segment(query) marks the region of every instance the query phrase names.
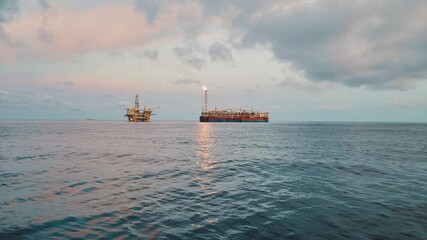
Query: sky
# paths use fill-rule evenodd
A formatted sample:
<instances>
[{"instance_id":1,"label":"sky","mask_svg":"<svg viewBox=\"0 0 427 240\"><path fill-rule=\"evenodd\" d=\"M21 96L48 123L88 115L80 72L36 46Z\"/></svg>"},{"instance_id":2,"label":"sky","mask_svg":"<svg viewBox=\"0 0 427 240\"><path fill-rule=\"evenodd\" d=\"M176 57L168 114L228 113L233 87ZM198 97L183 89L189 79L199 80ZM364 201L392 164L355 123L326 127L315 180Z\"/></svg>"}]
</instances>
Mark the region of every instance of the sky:
<instances>
[{"instance_id":1,"label":"sky","mask_svg":"<svg viewBox=\"0 0 427 240\"><path fill-rule=\"evenodd\" d=\"M38 0L0 0L0 119L86 119L125 120L125 108L133 106L135 94L140 95L140 105L154 108L153 120L198 120L204 101L203 85L208 87L209 107L240 109L245 108L270 112L270 121L359 121L392 122L427 122L427 0L360 0L356 1L306 0L112 0L64 0L60 1Z\"/></svg>"}]
</instances>

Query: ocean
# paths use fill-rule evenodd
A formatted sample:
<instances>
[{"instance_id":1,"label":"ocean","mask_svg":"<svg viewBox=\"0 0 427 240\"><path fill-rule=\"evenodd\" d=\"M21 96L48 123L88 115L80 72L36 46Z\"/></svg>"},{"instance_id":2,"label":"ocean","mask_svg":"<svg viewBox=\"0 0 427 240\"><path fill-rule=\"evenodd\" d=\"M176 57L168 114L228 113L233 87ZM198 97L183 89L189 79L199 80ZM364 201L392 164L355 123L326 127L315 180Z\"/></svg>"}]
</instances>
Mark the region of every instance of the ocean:
<instances>
[{"instance_id":1,"label":"ocean","mask_svg":"<svg viewBox=\"0 0 427 240\"><path fill-rule=\"evenodd\" d=\"M427 124L389 123L213 123L158 121L147 123L130 123L123 121L0 121L0 239L91 239L95 238L116 239L427 239Z\"/></svg>"}]
</instances>

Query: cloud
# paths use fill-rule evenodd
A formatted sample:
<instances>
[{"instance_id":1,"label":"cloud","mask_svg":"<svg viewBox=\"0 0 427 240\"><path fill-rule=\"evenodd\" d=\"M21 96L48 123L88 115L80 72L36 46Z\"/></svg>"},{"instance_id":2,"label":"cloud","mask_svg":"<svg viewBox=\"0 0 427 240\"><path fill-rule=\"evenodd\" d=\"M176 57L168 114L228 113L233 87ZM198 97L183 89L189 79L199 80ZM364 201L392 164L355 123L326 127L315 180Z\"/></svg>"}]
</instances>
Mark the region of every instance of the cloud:
<instances>
[{"instance_id":1,"label":"cloud","mask_svg":"<svg viewBox=\"0 0 427 240\"><path fill-rule=\"evenodd\" d=\"M204 59L195 57L194 58L188 59L186 62L188 65L193 67L199 70L200 70L205 67L206 67L206 61Z\"/></svg>"},{"instance_id":2,"label":"cloud","mask_svg":"<svg viewBox=\"0 0 427 240\"><path fill-rule=\"evenodd\" d=\"M258 44L270 46L276 58L280 60L292 62L297 69L303 70L310 81L319 82L337 82L353 87L367 86L376 88L405 90L414 86L414 82L426 79L427 56L426 52L427 48L427 22L419 19L424 19L427 14L427 1L409 1L397 0L391 1L385 0L372 2L365 0L349 2L340 2L329 0L321 1L270 1L259 3L248 1L247 6L243 6L239 15L232 20L232 26L244 32L237 44L241 47L252 47ZM398 84L389 84L393 82Z\"/></svg>"},{"instance_id":3,"label":"cloud","mask_svg":"<svg viewBox=\"0 0 427 240\"><path fill-rule=\"evenodd\" d=\"M54 38L54 32L47 29L48 21L49 10L51 10L51 5L46 1L48 0L39 0L39 5L42 11L43 21L41 26L39 27L37 31L38 37L41 42L50 43Z\"/></svg>"},{"instance_id":4,"label":"cloud","mask_svg":"<svg viewBox=\"0 0 427 240\"><path fill-rule=\"evenodd\" d=\"M423 96L421 97L419 96L415 96L407 99L395 98L391 98L389 99L384 103L380 105L382 106L394 108L411 109L419 109L417 108L427 109L427 97Z\"/></svg>"},{"instance_id":5,"label":"cloud","mask_svg":"<svg viewBox=\"0 0 427 240\"><path fill-rule=\"evenodd\" d=\"M0 0L0 43L2 42L10 46L16 47L14 46L20 45L15 41L14 41L6 31L3 25L5 23L13 19L14 15L18 12L18 5L19 1L15 0Z\"/></svg>"},{"instance_id":6,"label":"cloud","mask_svg":"<svg viewBox=\"0 0 427 240\"><path fill-rule=\"evenodd\" d=\"M175 47L174 50L175 53L178 57L183 58L191 57L192 56L194 51L193 52L193 48L189 47Z\"/></svg>"},{"instance_id":7,"label":"cloud","mask_svg":"<svg viewBox=\"0 0 427 240\"><path fill-rule=\"evenodd\" d=\"M47 0L39 0L39 5L41 8L41 9L45 11L50 9L51 7L49 3L48 4Z\"/></svg>"},{"instance_id":8,"label":"cloud","mask_svg":"<svg viewBox=\"0 0 427 240\"><path fill-rule=\"evenodd\" d=\"M59 85L68 86L66 87L74 86L75 82L71 80L66 80L64 81L57 81L57 84Z\"/></svg>"},{"instance_id":9,"label":"cloud","mask_svg":"<svg viewBox=\"0 0 427 240\"><path fill-rule=\"evenodd\" d=\"M49 11L43 11L42 15L32 14L25 14L7 23L8 35L26 44L28 48L10 48L0 43L0 52L6 53L0 56L1 59L11 60L32 59L44 59L51 60L66 59L76 55L97 52L108 52L115 49L125 49L135 47L147 47L162 42L179 39L181 34L175 29L184 28L193 23L187 18L198 19L201 10L191 4L181 5L177 4L165 6L160 13L161 18L153 22L148 22L145 15L138 11L132 4L125 4L111 3L92 6L88 8L73 8L68 5L57 3L49 6ZM4 28L0 28L0 33L3 37ZM43 22L40 26L40 17L43 17ZM4 15L2 10L2 20Z\"/></svg>"},{"instance_id":10,"label":"cloud","mask_svg":"<svg viewBox=\"0 0 427 240\"><path fill-rule=\"evenodd\" d=\"M193 27L199 25L204 22L194 21L196 16L201 16L201 12L202 8L198 1L186 0L134 0L134 8L138 11L144 13L146 19L149 24L152 24L158 21L162 21L164 17L170 14L177 14L179 22L183 23L184 22L190 24L185 26L187 28L181 28L185 31L188 30L189 32L193 31Z\"/></svg>"},{"instance_id":11,"label":"cloud","mask_svg":"<svg viewBox=\"0 0 427 240\"><path fill-rule=\"evenodd\" d=\"M0 3L0 23L5 22L11 20L13 16L18 10L18 5L19 1L15 0L1 0Z\"/></svg>"},{"instance_id":12,"label":"cloud","mask_svg":"<svg viewBox=\"0 0 427 240\"><path fill-rule=\"evenodd\" d=\"M114 58L123 58L125 56L123 52L123 51L117 49L113 49L109 51L109 54Z\"/></svg>"},{"instance_id":13,"label":"cloud","mask_svg":"<svg viewBox=\"0 0 427 240\"><path fill-rule=\"evenodd\" d=\"M178 41L194 41L207 40L209 44L213 43L204 54L192 46L182 46L174 48L174 52L186 64L196 69L202 69L207 66L206 57L209 56L211 61L234 61L232 51L236 48L255 48L260 45L270 49L276 59L285 64L290 63L296 71L304 72L304 78L296 78L285 73L281 85L315 91L315 85L326 83L340 84L352 87L364 87L377 90L406 90L416 87L418 82L427 80L427 21L423 21L427 13L427 2L420 0L407 1L403 0L378 0L373 2L368 0L351 1L319 0L238 0L234 1L218 0L181 1L173 0L136 0L131 4L116 4L93 5L89 8L74 8L44 0L39 1L40 7L45 10L53 8L58 15L40 26L40 17L35 14L23 15L16 19L12 18L18 11L17 0L0 0L0 59L59 59L82 54L141 46L146 47L158 43L174 43ZM147 52L145 56L154 61L158 56L153 52ZM211 29L221 28L225 33L216 35Z\"/></svg>"},{"instance_id":14,"label":"cloud","mask_svg":"<svg viewBox=\"0 0 427 240\"><path fill-rule=\"evenodd\" d=\"M25 103L24 102L22 98L21 98L17 95L13 94L8 91L2 90L0 90L0 104L16 104L20 105Z\"/></svg>"},{"instance_id":15,"label":"cloud","mask_svg":"<svg viewBox=\"0 0 427 240\"><path fill-rule=\"evenodd\" d=\"M305 71L299 70L294 67L291 63L285 63L285 67L283 69L284 78L279 82L277 84L278 87L291 87L298 90L303 90L313 92L319 92L326 88L327 83L322 83L314 82L310 81L307 77Z\"/></svg>"},{"instance_id":16,"label":"cloud","mask_svg":"<svg viewBox=\"0 0 427 240\"><path fill-rule=\"evenodd\" d=\"M152 0L135 0L135 9L141 11L145 13L147 21L150 23L153 23L155 19L156 19L159 12L163 7L164 3L164 1L160 0L150 1Z\"/></svg>"},{"instance_id":17,"label":"cloud","mask_svg":"<svg viewBox=\"0 0 427 240\"><path fill-rule=\"evenodd\" d=\"M145 50L138 54L138 56L145 58L147 58L153 61L154 61L158 60L159 54L160 53L156 50Z\"/></svg>"},{"instance_id":18,"label":"cloud","mask_svg":"<svg viewBox=\"0 0 427 240\"><path fill-rule=\"evenodd\" d=\"M51 42L54 38L54 33L52 31L48 31L48 30L42 27L41 26L38 30L38 36L41 41L46 42Z\"/></svg>"},{"instance_id":19,"label":"cloud","mask_svg":"<svg viewBox=\"0 0 427 240\"><path fill-rule=\"evenodd\" d=\"M76 112L85 113L79 105L72 102L68 102L46 93L38 92L26 91L25 93L21 92L14 92L14 93L2 90L0 90L0 104L5 104L15 106L28 106L28 103L31 103L32 107L40 107L46 110L58 110L58 109L71 111Z\"/></svg>"},{"instance_id":20,"label":"cloud","mask_svg":"<svg viewBox=\"0 0 427 240\"><path fill-rule=\"evenodd\" d=\"M201 85L201 82L199 80L189 79L176 79L178 80L174 81L174 84L179 85L183 85L194 84Z\"/></svg>"},{"instance_id":21,"label":"cloud","mask_svg":"<svg viewBox=\"0 0 427 240\"><path fill-rule=\"evenodd\" d=\"M320 106L320 108L325 110L339 112L345 112L351 110L351 106L347 104L341 103L333 103L331 104L325 104Z\"/></svg>"},{"instance_id":22,"label":"cloud","mask_svg":"<svg viewBox=\"0 0 427 240\"><path fill-rule=\"evenodd\" d=\"M318 92L322 90L323 89L320 85L316 84L305 78L303 78L295 77L291 75L287 75L284 79L277 84L278 87L290 87L299 90L303 90L313 92Z\"/></svg>"},{"instance_id":23,"label":"cloud","mask_svg":"<svg viewBox=\"0 0 427 240\"><path fill-rule=\"evenodd\" d=\"M189 42L188 41L187 46L181 47L175 47L174 50L175 55L182 59L185 64L196 69L200 70L205 67L207 66L207 61L203 59L203 55L205 55L205 52L202 46L197 42Z\"/></svg>"},{"instance_id":24,"label":"cloud","mask_svg":"<svg viewBox=\"0 0 427 240\"><path fill-rule=\"evenodd\" d=\"M233 58L232 54L231 49L224 45L220 43L215 43L209 47L209 54L212 62L213 61L223 61L230 62L234 61Z\"/></svg>"}]
</instances>

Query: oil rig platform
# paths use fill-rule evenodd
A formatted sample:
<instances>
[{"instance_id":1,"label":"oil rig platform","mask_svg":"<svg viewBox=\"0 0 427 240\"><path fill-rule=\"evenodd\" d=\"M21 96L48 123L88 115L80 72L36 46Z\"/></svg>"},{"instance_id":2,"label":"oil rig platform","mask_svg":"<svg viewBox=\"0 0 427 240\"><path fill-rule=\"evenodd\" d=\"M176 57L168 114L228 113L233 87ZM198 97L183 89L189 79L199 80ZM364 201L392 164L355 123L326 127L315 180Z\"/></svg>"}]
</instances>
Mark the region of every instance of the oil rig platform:
<instances>
[{"instance_id":1,"label":"oil rig platform","mask_svg":"<svg viewBox=\"0 0 427 240\"><path fill-rule=\"evenodd\" d=\"M269 112L265 112L249 110L239 109L241 110L234 110L230 109L220 110L217 109L211 110L208 109L207 93L207 88L203 85L203 89L205 93L205 103L202 108L202 112L200 118L200 122L269 122Z\"/></svg>"},{"instance_id":2,"label":"oil rig platform","mask_svg":"<svg viewBox=\"0 0 427 240\"><path fill-rule=\"evenodd\" d=\"M128 108L126 109L127 111L126 115L123 117L127 117L129 122L150 122L152 113L152 109L151 108L147 108L139 109L139 101L138 94L136 94L135 99L135 104L134 108Z\"/></svg>"}]
</instances>

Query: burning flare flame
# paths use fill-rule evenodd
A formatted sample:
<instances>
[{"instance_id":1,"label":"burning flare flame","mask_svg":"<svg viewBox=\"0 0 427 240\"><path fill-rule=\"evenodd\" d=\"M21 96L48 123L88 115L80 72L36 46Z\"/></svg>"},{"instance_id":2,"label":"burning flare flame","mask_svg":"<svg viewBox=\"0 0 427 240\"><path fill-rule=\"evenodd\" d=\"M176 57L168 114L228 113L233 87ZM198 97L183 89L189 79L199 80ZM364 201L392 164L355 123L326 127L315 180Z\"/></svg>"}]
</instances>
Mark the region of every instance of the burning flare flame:
<instances>
[{"instance_id":1,"label":"burning flare flame","mask_svg":"<svg viewBox=\"0 0 427 240\"><path fill-rule=\"evenodd\" d=\"M202 86L202 89L205 91L207 91L207 87L206 86Z\"/></svg>"}]
</instances>

